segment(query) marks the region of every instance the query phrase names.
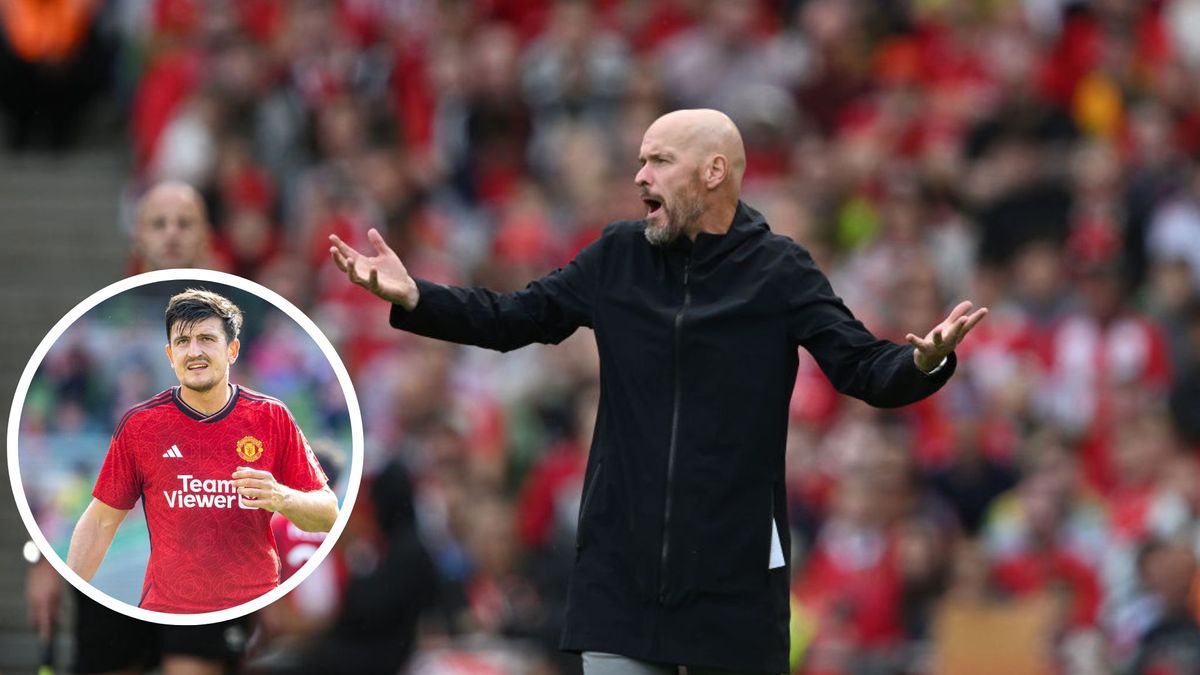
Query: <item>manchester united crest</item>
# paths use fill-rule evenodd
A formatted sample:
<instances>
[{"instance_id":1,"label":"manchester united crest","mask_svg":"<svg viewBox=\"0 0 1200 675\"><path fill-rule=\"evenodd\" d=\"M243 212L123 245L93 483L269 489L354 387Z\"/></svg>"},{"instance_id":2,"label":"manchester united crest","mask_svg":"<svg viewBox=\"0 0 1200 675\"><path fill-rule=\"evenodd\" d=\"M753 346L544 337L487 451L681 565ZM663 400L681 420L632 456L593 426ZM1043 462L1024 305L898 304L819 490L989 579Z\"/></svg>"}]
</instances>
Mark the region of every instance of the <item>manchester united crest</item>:
<instances>
[{"instance_id":1,"label":"manchester united crest","mask_svg":"<svg viewBox=\"0 0 1200 675\"><path fill-rule=\"evenodd\" d=\"M238 441L236 450L239 457L245 461L250 462L256 461L262 454L264 449L261 441L252 436L246 436Z\"/></svg>"}]
</instances>

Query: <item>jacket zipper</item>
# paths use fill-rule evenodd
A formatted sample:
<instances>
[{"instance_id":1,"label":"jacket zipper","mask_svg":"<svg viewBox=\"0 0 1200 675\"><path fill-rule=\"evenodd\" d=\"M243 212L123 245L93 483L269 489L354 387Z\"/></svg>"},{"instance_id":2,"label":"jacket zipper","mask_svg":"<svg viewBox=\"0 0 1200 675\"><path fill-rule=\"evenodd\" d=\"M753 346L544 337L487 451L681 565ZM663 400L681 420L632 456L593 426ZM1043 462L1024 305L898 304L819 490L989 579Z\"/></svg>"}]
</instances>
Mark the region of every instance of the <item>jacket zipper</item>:
<instances>
[{"instance_id":1,"label":"jacket zipper","mask_svg":"<svg viewBox=\"0 0 1200 675\"><path fill-rule=\"evenodd\" d=\"M685 261L683 280L684 296L682 305L674 319L674 395L667 467L663 528L659 576L659 592L658 597L660 604L665 601L666 587L666 574L669 549L669 531L672 507L672 487L677 441L680 411L680 402L682 385L681 378L681 330L683 317L690 303L690 293L689 282L691 257L690 252Z\"/></svg>"}]
</instances>

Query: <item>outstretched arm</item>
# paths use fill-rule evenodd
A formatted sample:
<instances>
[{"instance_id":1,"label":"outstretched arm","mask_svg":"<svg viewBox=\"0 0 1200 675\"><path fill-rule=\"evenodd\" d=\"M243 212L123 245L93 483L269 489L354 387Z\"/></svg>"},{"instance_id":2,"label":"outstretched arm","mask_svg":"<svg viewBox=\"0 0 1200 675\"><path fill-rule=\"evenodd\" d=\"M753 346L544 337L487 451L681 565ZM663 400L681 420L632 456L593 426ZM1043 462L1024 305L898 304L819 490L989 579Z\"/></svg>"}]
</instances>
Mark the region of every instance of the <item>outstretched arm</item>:
<instances>
[{"instance_id":1,"label":"outstretched arm","mask_svg":"<svg viewBox=\"0 0 1200 675\"><path fill-rule=\"evenodd\" d=\"M66 564L86 581L90 581L104 558L118 528L129 511L116 509L97 499L93 499L77 523L70 542Z\"/></svg>"},{"instance_id":2,"label":"outstretched arm","mask_svg":"<svg viewBox=\"0 0 1200 675\"><path fill-rule=\"evenodd\" d=\"M836 389L841 393L858 398L874 406L892 408L911 404L937 391L955 371L956 362L953 351L962 339L988 312L984 308L968 315L971 303L962 303L924 339L909 334L908 346L877 338L854 316L837 295L806 251L796 247L796 276L792 278L789 328L792 340L808 349Z\"/></svg>"},{"instance_id":3,"label":"outstretched arm","mask_svg":"<svg viewBox=\"0 0 1200 675\"><path fill-rule=\"evenodd\" d=\"M241 466L232 476L243 504L281 514L302 530L309 532L329 532L338 517L337 496L327 485L319 489L307 492L291 488L278 482L270 472Z\"/></svg>"},{"instance_id":4,"label":"outstretched arm","mask_svg":"<svg viewBox=\"0 0 1200 675\"><path fill-rule=\"evenodd\" d=\"M499 293L483 288L459 288L413 279L375 230L368 232L377 255L363 256L336 237L331 237L331 253L335 263L352 282L393 303L391 322L393 327L428 337L503 351L519 348L532 343L559 343L581 326L591 326L593 298L596 292L601 240L589 245L564 267L530 283L524 290L512 293Z\"/></svg>"}]
</instances>

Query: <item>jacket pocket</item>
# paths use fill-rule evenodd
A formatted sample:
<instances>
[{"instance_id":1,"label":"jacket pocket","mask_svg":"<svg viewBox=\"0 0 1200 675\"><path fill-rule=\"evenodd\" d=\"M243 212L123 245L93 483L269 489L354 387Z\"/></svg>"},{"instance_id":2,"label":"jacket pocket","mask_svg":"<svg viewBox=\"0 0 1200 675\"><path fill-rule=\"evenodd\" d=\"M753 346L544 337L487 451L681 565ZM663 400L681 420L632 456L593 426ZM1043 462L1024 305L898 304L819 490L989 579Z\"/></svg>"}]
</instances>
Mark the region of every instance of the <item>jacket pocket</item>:
<instances>
[{"instance_id":1,"label":"jacket pocket","mask_svg":"<svg viewBox=\"0 0 1200 675\"><path fill-rule=\"evenodd\" d=\"M600 460L597 464L596 469L587 483L582 498L577 520L576 535L576 547L577 551L582 548L584 541L586 515L601 478L604 466L604 461Z\"/></svg>"},{"instance_id":2,"label":"jacket pocket","mask_svg":"<svg viewBox=\"0 0 1200 675\"><path fill-rule=\"evenodd\" d=\"M770 577L769 568L772 531L776 526L772 495L770 502L762 495L770 490L755 489L743 491L737 502L709 511L709 517L700 520L695 531L699 544L690 566L696 580L698 590L712 594L735 594L761 591L766 588Z\"/></svg>"}]
</instances>

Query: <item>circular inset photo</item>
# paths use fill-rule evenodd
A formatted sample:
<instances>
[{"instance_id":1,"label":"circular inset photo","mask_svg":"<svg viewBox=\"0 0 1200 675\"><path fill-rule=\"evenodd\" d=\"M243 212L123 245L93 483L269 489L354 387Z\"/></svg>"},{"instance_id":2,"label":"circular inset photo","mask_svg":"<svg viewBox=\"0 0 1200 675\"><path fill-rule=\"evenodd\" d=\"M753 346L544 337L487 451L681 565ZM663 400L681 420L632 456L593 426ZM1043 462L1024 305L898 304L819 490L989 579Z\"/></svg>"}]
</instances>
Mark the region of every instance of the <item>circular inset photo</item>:
<instances>
[{"instance_id":1,"label":"circular inset photo","mask_svg":"<svg viewBox=\"0 0 1200 675\"><path fill-rule=\"evenodd\" d=\"M92 599L133 618L175 625L199 625L237 618L273 602L300 583L328 554L350 515L362 473L363 433L358 403L348 373L329 341L299 309L272 291L240 277L213 271L176 269L137 275L98 291L67 314L38 346L19 382L9 421L8 464L16 502L37 549L67 580Z\"/></svg>"}]
</instances>

